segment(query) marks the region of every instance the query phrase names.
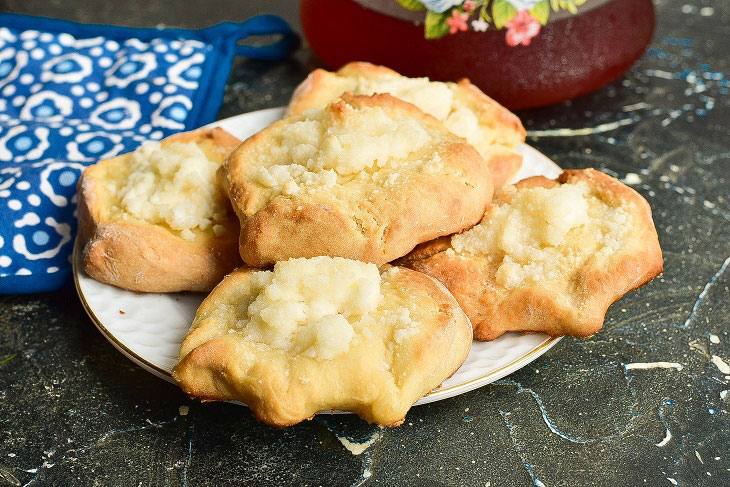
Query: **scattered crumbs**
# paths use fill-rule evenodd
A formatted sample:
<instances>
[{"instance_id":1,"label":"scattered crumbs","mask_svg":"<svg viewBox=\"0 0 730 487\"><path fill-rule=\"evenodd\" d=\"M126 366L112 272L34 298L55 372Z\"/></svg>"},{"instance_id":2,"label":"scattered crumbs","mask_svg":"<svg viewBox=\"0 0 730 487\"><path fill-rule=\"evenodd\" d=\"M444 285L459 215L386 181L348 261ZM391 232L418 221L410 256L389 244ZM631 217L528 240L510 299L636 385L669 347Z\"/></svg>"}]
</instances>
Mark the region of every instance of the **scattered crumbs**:
<instances>
[{"instance_id":1,"label":"scattered crumbs","mask_svg":"<svg viewBox=\"0 0 730 487\"><path fill-rule=\"evenodd\" d=\"M625 371L636 369L642 369L665 368L674 368L680 371L685 367L682 364L674 362L651 362L647 363L632 363L623 365Z\"/></svg>"},{"instance_id":2,"label":"scattered crumbs","mask_svg":"<svg viewBox=\"0 0 730 487\"><path fill-rule=\"evenodd\" d=\"M700 462L702 464L704 464L704 462L701 457L698 451L696 450L695 449L695 454L697 458Z\"/></svg>"},{"instance_id":3,"label":"scattered crumbs","mask_svg":"<svg viewBox=\"0 0 730 487\"><path fill-rule=\"evenodd\" d=\"M627 112L633 111L650 107L649 103L644 102L640 102L638 103L632 104L622 107L622 111Z\"/></svg>"},{"instance_id":4,"label":"scattered crumbs","mask_svg":"<svg viewBox=\"0 0 730 487\"><path fill-rule=\"evenodd\" d=\"M641 183L641 178L638 174L630 172L626 174L626 175L623 179L623 183L630 185L635 185Z\"/></svg>"},{"instance_id":5,"label":"scattered crumbs","mask_svg":"<svg viewBox=\"0 0 730 487\"><path fill-rule=\"evenodd\" d=\"M694 339L688 343L690 349L697 352L702 354L703 355L708 358L710 358L710 356L704 344L698 339Z\"/></svg>"},{"instance_id":6,"label":"scattered crumbs","mask_svg":"<svg viewBox=\"0 0 730 487\"><path fill-rule=\"evenodd\" d=\"M716 355L713 355L711 359L712 361L722 374L730 374L730 367L723 359Z\"/></svg>"},{"instance_id":7,"label":"scattered crumbs","mask_svg":"<svg viewBox=\"0 0 730 487\"><path fill-rule=\"evenodd\" d=\"M119 310L119 314L121 315L125 315L127 313L122 310Z\"/></svg>"},{"instance_id":8,"label":"scattered crumbs","mask_svg":"<svg viewBox=\"0 0 730 487\"><path fill-rule=\"evenodd\" d=\"M180 416L184 416L188 415L189 411L189 406L183 405L181 406L179 406L179 414Z\"/></svg>"},{"instance_id":9,"label":"scattered crumbs","mask_svg":"<svg viewBox=\"0 0 730 487\"><path fill-rule=\"evenodd\" d=\"M716 344L720 343L720 340L718 336L713 334L710 334L709 337L710 342L714 344Z\"/></svg>"}]
</instances>

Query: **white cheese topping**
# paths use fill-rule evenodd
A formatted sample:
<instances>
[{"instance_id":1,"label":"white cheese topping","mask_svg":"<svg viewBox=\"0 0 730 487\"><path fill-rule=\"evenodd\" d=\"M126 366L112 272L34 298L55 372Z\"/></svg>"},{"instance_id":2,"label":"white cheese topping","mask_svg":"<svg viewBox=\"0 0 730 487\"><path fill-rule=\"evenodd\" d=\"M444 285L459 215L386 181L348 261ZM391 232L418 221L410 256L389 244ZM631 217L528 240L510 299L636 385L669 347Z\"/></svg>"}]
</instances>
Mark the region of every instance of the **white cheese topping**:
<instances>
[{"instance_id":1,"label":"white cheese topping","mask_svg":"<svg viewBox=\"0 0 730 487\"><path fill-rule=\"evenodd\" d=\"M538 282L557 279L576 269L589 258L605 258L618 251L631 222L631 214L623 207L612 207L590 194L590 188L583 183L565 184L555 188L533 188L516 190L513 186L504 190L513 192L509 202L495 206L481 223L468 231L453 237L451 241L453 251L459 254L481 255L498 264L496 282L507 289L519 286L526 281Z\"/></svg>"},{"instance_id":2,"label":"white cheese topping","mask_svg":"<svg viewBox=\"0 0 730 487\"><path fill-rule=\"evenodd\" d=\"M390 268L381 274L374 264L337 257L322 257L292 259L276 263L272 271L259 271L252 274L249 287L242 299L236 319L228 325L228 334L239 334L250 343L279 350L288 354L320 360L330 360L349 352L351 345L370 341L380 336L385 338L391 351L402 346L421 331L418 309L411 306L402 295L402 285L393 280L399 268Z\"/></svg>"},{"instance_id":3,"label":"white cheese topping","mask_svg":"<svg viewBox=\"0 0 730 487\"><path fill-rule=\"evenodd\" d=\"M164 147L158 143L148 142L132 153L129 160L130 173L126 180L116 191L119 201L119 208L123 214L153 224L165 224L175 231L180 231L183 238L194 239L192 230L213 227L217 234L224 228L217 224L225 218L225 211L221 205L221 196L215 182L215 173L219 165L208 159L196 143L172 143Z\"/></svg>"},{"instance_id":4,"label":"white cheese topping","mask_svg":"<svg viewBox=\"0 0 730 487\"><path fill-rule=\"evenodd\" d=\"M373 264L336 257L316 257L309 259L293 259L275 264L274 271L262 271L252 274L251 294L256 296L248 307L247 316L236 325L248 339L276 348L319 359L331 359L347 351L355 334L354 326L377 310L382 298L380 288L381 280L378 268Z\"/></svg>"},{"instance_id":5,"label":"white cheese topping","mask_svg":"<svg viewBox=\"0 0 730 487\"><path fill-rule=\"evenodd\" d=\"M361 77L350 79L346 90L361 95L371 95L377 93L389 93L398 98L412 104L441 121L453 133L464 138L484 156L494 144L501 144L511 146L519 142L519 136L480 123L477 113L455 95L455 90L459 89L456 84L432 81L427 78L410 78L398 75L382 75L375 78L367 78Z\"/></svg>"},{"instance_id":6,"label":"white cheese topping","mask_svg":"<svg viewBox=\"0 0 730 487\"><path fill-rule=\"evenodd\" d=\"M443 121L445 126L453 133L464 138L475 147L480 148L484 145L485 133L485 129L480 126L479 120L473 110L465 106L459 106L446 118Z\"/></svg>"},{"instance_id":7,"label":"white cheese topping","mask_svg":"<svg viewBox=\"0 0 730 487\"><path fill-rule=\"evenodd\" d=\"M381 107L366 107L359 109L348 108L347 116L340 117L322 109L309 110L297 119L285 124L277 141L256 155L256 164L249 166L247 176L253 182L272 191L272 197L278 194L293 195L303 192L310 193L336 185L342 177L369 175L387 167L391 169L402 164L417 166L426 164L419 156L410 160L409 156L425 148L431 141L428 132L417 120L411 118L395 119L390 116Z\"/></svg>"},{"instance_id":8,"label":"white cheese topping","mask_svg":"<svg viewBox=\"0 0 730 487\"><path fill-rule=\"evenodd\" d=\"M393 76L384 76L377 78L356 78L356 84L351 90L354 94L363 95L371 95L377 93L389 93L398 98L416 106L425 112L440 120L444 120L452 110L453 100L453 92L450 84L439 82L433 82L426 78L410 78L397 75Z\"/></svg>"}]
</instances>

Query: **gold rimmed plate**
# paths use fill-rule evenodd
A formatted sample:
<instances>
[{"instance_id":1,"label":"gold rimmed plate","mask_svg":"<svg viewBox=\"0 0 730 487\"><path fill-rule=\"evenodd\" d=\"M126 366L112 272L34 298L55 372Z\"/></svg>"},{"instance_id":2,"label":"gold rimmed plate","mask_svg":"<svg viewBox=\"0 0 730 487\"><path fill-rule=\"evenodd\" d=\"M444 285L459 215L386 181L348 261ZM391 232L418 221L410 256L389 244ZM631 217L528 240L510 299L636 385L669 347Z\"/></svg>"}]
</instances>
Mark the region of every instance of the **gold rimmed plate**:
<instances>
[{"instance_id":1,"label":"gold rimmed plate","mask_svg":"<svg viewBox=\"0 0 730 487\"><path fill-rule=\"evenodd\" d=\"M74 281L82 304L95 326L117 349L138 365L161 378L172 382L171 371L177 360L179 348L197 309L206 295L198 293L171 293L165 294L139 293L125 290L93 280L83 272L80 260L80 250L77 242L73 258ZM508 333L491 342L474 342L469 355L463 365L439 387L419 400L416 405L429 403L464 393L497 380L527 365L555 345L561 338L540 334ZM210 124L221 127L240 138L245 139L283 116L284 108L276 108L244 114ZM526 144L519 147L524 159L522 168L515 177L515 181L534 175L543 175L555 179L562 170L545 156Z\"/></svg>"}]
</instances>

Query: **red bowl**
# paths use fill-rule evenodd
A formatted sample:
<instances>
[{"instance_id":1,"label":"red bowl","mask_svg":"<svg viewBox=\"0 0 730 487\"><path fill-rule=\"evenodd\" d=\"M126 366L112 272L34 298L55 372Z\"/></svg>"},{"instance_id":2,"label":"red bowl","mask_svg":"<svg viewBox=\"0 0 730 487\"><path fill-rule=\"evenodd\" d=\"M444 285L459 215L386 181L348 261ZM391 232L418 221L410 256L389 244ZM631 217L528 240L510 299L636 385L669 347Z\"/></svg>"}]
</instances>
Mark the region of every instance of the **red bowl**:
<instances>
[{"instance_id":1,"label":"red bowl","mask_svg":"<svg viewBox=\"0 0 730 487\"><path fill-rule=\"evenodd\" d=\"M367 61L388 66L407 76L425 76L437 80L455 80L466 77L499 102L511 109L519 109L548 105L593 91L621 75L642 55L651 39L654 27L654 8L651 0L613 0L598 7L546 24L528 46L521 45L512 47L505 42L505 31L492 28L486 32L466 31L432 40L425 39L423 26L383 14L364 7L352 0L301 0L301 20L304 33L312 49L329 68L336 69L351 61Z\"/></svg>"}]
</instances>

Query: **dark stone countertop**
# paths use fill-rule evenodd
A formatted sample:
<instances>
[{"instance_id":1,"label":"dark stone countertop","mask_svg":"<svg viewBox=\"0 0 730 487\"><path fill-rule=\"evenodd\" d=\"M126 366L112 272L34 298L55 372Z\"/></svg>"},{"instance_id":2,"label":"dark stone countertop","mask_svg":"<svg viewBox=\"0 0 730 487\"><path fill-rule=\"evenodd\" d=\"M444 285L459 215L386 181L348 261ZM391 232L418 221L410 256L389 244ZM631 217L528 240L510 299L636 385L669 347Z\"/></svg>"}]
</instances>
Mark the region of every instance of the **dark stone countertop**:
<instances>
[{"instance_id":1,"label":"dark stone countertop","mask_svg":"<svg viewBox=\"0 0 730 487\"><path fill-rule=\"evenodd\" d=\"M533 136L527 141L568 169L591 166L628 180L651 202L666 262L664 275L610 307L602 333L588 340L566 338L536 362L496 383L454 398L412 409L402 427L381 431L352 417L322 417L281 431L255 422L245 408L230 404L202 404L188 399L175 387L145 372L116 351L94 328L79 303L71 284L58 293L0 298L0 484L21 485L45 482L52 485L356 485L360 484L513 486L520 485L730 485L730 426L727 391L730 387L730 205L730 65L730 4L724 1L658 0L658 28L650 51L623 77L595 93L569 103L520 114ZM59 16L83 21L200 27L228 18L242 19L258 10L254 2L196 1L187 9L174 8L172 1L107 3L93 1L0 0L1 10ZM306 50L291 61L277 64L238 61L230 80L221 117L286 103L293 88L308 72ZM353 455L337 437L372 443L361 455ZM268 6L296 20L293 4L269 1ZM587 136L570 131L593 127Z\"/></svg>"}]
</instances>

